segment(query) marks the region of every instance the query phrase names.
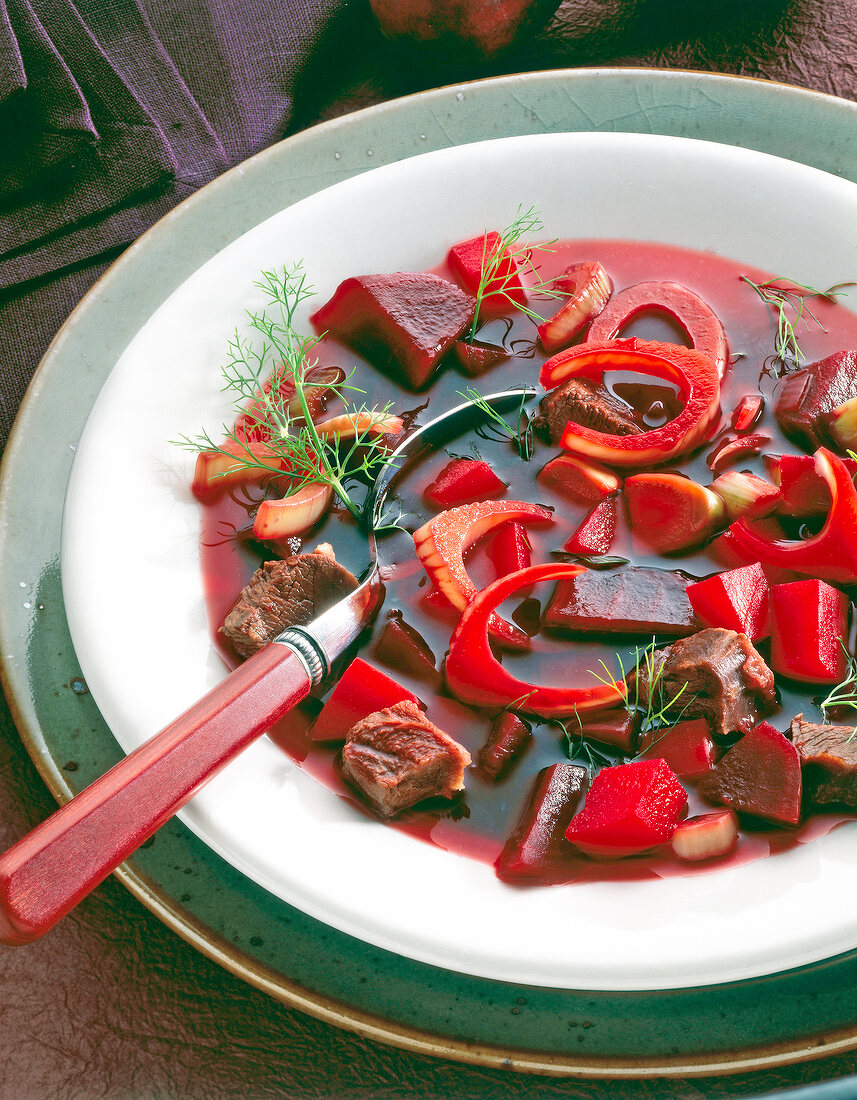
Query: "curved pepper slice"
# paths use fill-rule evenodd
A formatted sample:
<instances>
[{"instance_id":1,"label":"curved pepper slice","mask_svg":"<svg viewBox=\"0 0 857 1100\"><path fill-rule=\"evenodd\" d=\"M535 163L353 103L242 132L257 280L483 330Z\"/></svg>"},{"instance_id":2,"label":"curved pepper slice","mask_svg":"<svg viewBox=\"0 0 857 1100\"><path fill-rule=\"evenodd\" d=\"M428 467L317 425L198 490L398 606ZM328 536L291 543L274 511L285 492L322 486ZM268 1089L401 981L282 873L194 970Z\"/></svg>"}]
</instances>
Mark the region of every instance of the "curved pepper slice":
<instances>
[{"instance_id":1,"label":"curved pepper slice","mask_svg":"<svg viewBox=\"0 0 857 1100\"><path fill-rule=\"evenodd\" d=\"M614 339L623 327L640 313L649 310L657 310L667 314L685 330L694 349L706 355L714 361L722 379L728 356L726 337L722 324L711 308L697 295L682 284L662 281L651 281L633 285L615 294L591 326L587 338L588 342L599 342Z\"/></svg>"},{"instance_id":2,"label":"curved pepper slice","mask_svg":"<svg viewBox=\"0 0 857 1100\"><path fill-rule=\"evenodd\" d=\"M479 592L469 604L452 636L445 664L446 682L453 694L463 702L479 706L508 706L514 702L515 710L545 718L560 717L612 707L624 702L627 689L623 681L583 688L541 687L513 677L493 655L488 638L488 623L496 607L516 591L541 581L571 578L586 570L581 566L568 563L548 563L527 568L497 580Z\"/></svg>"},{"instance_id":3,"label":"curved pepper slice","mask_svg":"<svg viewBox=\"0 0 857 1100\"><path fill-rule=\"evenodd\" d=\"M857 490L843 460L825 448L819 448L814 455L815 470L828 486L831 498L831 506L823 527L816 535L797 541L771 537L755 523L745 518L733 523L724 537L750 560L783 567L827 581L848 584L857 582Z\"/></svg>"},{"instance_id":4,"label":"curved pepper slice","mask_svg":"<svg viewBox=\"0 0 857 1100\"><path fill-rule=\"evenodd\" d=\"M541 506L520 501L480 501L447 510L436 515L413 534L417 556L437 589L460 611L464 611L478 590L466 571L463 558L464 552L488 531L510 521L545 526L553 521L552 512ZM516 648L529 647L529 638L524 632L492 613L489 618L488 627L494 637Z\"/></svg>"},{"instance_id":5,"label":"curved pepper slice","mask_svg":"<svg viewBox=\"0 0 857 1100\"><path fill-rule=\"evenodd\" d=\"M540 383L545 389L553 389L574 376L601 383L605 370L628 371L661 378L678 385L684 407L677 417L658 428L635 435L614 436L569 421L559 443L565 450L585 455L611 466L633 468L662 463L692 448L707 438L720 413L720 386L717 368L713 360L698 352L679 345L629 339L577 345L548 359L541 368Z\"/></svg>"}]
</instances>

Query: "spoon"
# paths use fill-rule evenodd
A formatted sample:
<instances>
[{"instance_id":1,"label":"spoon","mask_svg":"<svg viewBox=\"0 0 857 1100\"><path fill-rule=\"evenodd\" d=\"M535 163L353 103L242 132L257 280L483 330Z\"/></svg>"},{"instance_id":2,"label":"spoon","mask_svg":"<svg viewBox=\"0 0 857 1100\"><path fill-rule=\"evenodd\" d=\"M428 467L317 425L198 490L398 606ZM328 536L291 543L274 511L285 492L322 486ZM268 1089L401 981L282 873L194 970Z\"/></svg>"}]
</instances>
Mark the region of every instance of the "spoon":
<instances>
[{"instance_id":1,"label":"spoon","mask_svg":"<svg viewBox=\"0 0 857 1100\"><path fill-rule=\"evenodd\" d=\"M244 662L187 711L124 758L0 856L0 944L17 945L31 942L47 932L174 814L209 780L329 676L333 663L374 619L384 600L375 535L390 490L406 468L422 455L490 418L490 412L469 401L443 413L415 431L393 453L374 483L365 508L371 563L359 587L306 626L287 627L279 636ZM485 404L498 411L514 407L533 396L536 391L525 387L486 396Z\"/></svg>"}]
</instances>

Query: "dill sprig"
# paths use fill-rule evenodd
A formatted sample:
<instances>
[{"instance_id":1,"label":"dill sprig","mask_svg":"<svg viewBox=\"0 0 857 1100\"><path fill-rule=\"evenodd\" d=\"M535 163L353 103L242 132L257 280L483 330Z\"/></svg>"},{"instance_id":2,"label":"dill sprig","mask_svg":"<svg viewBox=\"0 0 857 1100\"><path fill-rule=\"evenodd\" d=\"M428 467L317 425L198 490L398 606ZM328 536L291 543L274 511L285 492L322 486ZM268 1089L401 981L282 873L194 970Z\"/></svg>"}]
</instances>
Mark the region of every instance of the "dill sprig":
<instances>
[{"instance_id":1,"label":"dill sprig","mask_svg":"<svg viewBox=\"0 0 857 1100\"><path fill-rule=\"evenodd\" d=\"M483 234L483 251L480 278L475 297L476 303L473 321L467 339L467 343L473 343L477 333L482 302L487 294L499 294L507 300L510 305L539 324L545 319L528 306L516 300L511 293L511 288L521 267L530 274L535 281L527 289L548 299L563 298L564 293L554 288L555 279L543 280L533 259L533 252L552 252L555 240L517 248L523 236L542 231L543 224L535 206L524 209L521 203L512 222L498 234L498 239L494 247L489 247L489 232ZM503 275L499 270L507 255L515 261Z\"/></svg>"},{"instance_id":2,"label":"dill sprig","mask_svg":"<svg viewBox=\"0 0 857 1100\"><path fill-rule=\"evenodd\" d=\"M615 678L605 661L599 661L605 675L593 670L588 671L601 683L611 685L621 679L625 686L624 695L625 706L629 713L637 718L639 735L656 732L667 724L673 724L681 719L693 699L688 696L677 716L673 713L679 700L684 696L689 686L686 681L672 696L667 697L663 680L664 663L656 657L656 639L654 639L642 649L635 647L635 659L633 668L627 673L620 653L616 653L616 660L620 670L620 676ZM640 684L641 676L645 678L647 686L646 698L641 697ZM629 675L633 682L633 692L628 685ZM656 742L650 742L647 748Z\"/></svg>"},{"instance_id":3,"label":"dill sprig","mask_svg":"<svg viewBox=\"0 0 857 1100\"><path fill-rule=\"evenodd\" d=\"M857 658L850 653L843 639L839 636L838 641L845 657L846 665L845 674L841 682L832 688L828 695L820 705L821 711L826 721L829 721L828 710L838 707L845 707L857 711Z\"/></svg>"},{"instance_id":4,"label":"dill sprig","mask_svg":"<svg viewBox=\"0 0 857 1100\"><path fill-rule=\"evenodd\" d=\"M614 761L609 757L593 747L583 733L584 726L575 707L575 718L578 728L576 732L570 729L569 724L557 718L551 719L551 723L557 725L563 732L566 743L566 750L569 761L573 763L577 762L582 764L594 774L603 768L612 766Z\"/></svg>"},{"instance_id":5,"label":"dill sprig","mask_svg":"<svg viewBox=\"0 0 857 1100\"><path fill-rule=\"evenodd\" d=\"M806 316L823 330L823 325L808 304L807 299L818 298L832 302L845 293L845 288L854 286L854 283L839 283L824 291L778 276L758 284L743 274L740 278L755 291L762 301L773 308L777 322L777 332L775 340L775 355L784 362L789 357L796 363L802 362L804 357L797 339L797 328Z\"/></svg>"},{"instance_id":6,"label":"dill sprig","mask_svg":"<svg viewBox=\"0 0 857 1100\"><path fill-rule=\"evenodd\" d=\"M522 391L520 405L513 421L508 420L492 406L478 390L469 387L464 391L457 391L457 395L463 397L485 413L488 422L482 428L483 432L494 430L495 438L503 439L507 438L513 443L522 459L527 462L532 458L535 448L534 425L534 416L526 412L525 405L531 394Z\"/></svg>"},{"instance_id":7,"label":"dill sprig","mask_svg":"<svg viewBox=\"0 0 857 1100\"><path fill-rule=\"evenodd\" d=\"M225 440L217 443L206 430L195 437L182 436L176 443L194 452L209 451L228 456L231 470L246 468L275 484L285 497L294 494L309 483L326 483L356 520L363 513L346 484L358 479L372 480L390 460L382 440L372 429L373 422L391 413L391 402L379 409L350 403L345 394L364 394L363 390L351 383L352 373L340 381L312 383L306 376L318 362L310 354L323 337L301 335L295 328L295 316L301 304L314 294L300 261L292 267L263 272L255 286L266 294L269 304L260 312L247 311L247 326L261 336L261 342L242 336L237 329L227 345L228 360L221 368L224 391L231 393L239 419L240 428L224 426ZM309 396L313 388L324 388L346 405L346 415L353 421L355 434L320 437L312 418ZM262 439L272 454L261 455L247 439ZM293 412L296 398L300 413Z\"/></svg>"}]
</instances>

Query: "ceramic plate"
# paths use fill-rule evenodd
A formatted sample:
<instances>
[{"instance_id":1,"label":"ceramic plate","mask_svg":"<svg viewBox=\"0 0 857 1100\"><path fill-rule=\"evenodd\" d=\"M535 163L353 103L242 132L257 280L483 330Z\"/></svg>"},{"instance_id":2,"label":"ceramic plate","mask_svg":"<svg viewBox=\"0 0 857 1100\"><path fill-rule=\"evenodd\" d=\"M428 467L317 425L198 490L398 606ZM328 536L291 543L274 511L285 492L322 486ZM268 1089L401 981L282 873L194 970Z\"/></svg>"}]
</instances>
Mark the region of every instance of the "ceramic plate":
<instances>
[{"instance_id":1,"label":"ceramic plate","mask_svg":"<svg viewBox=\"0 0 857 1100\"><path fill-rule=\"evenodd\" d=\"M62 558L64 598L75 648L94 698L124 750L134 749L226 674L210 642L197 549L198 509L189 492L193 460L169 442L206 426L214 435L230 414L218 381L223 350L244 309L264 307L252 284L260 272L302 259L323 303L348 275L370 271L421 270L437 265L453 242L509 221L519 203L537 203L547 238L592 236L656 241L712 251L772 272L799 272L801 281L823 287L844 281L857 271L857 187L806 166L730 146L670 137L620 134L568 134L508 138L424 154L335 185L277 214L234 242L195 272L147 321L118 361L95 405L78 447L66 502ZM549 889L515 889L498 881L490 867L443 851L376 824L317 783L264 738L200 793L182 814L189 827L226 859L275 895L354 936L427 963L490 978L564 988L649 989L694 986L758 976L824 958L857 945L853 848L857 823L760 862L699 875L630 882L587 882ZM307 307L297 329L308 332Z\"/></svg>"}]
</instances>

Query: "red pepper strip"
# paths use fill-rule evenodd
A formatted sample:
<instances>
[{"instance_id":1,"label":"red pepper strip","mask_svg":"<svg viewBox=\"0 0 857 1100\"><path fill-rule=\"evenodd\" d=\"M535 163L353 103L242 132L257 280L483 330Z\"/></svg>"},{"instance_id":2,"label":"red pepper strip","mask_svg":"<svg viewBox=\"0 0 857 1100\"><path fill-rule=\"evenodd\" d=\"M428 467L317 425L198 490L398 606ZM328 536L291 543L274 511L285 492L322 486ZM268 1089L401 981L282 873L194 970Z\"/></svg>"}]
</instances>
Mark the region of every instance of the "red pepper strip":
<instances>
[{"instance_id":1,"label":"red pepper strip","mask_svg":"<svg viewBox=\"0 0 857 1100\"><path fill-rule=\"evenodd\" d=\"M769 537L760 525L745 519L737 520L724 536L749 560L782 567L826 581L848 584L857 582L857 490L843 460L825 448L819 448L814 455L815 470L828 486L831 497L831 506L823 528L813 537L797 541Z\"/></svg>"},{"instance_id":2,"label":"red pepper strip","mask_svg":"<svg viewBox=\"0 0 857 1100\"><path fill-rule=\"evenodd\" d=\"M623 327L642 311L655 310L666 313L685 330L694 349L715 361L719 377L723 377L728 353L724 329L718 317L700 297L679 283L654 281L636 284L615 294L591 326L587 338L589 342L600 342L614 339Z\"/></svg>"},{"instance_id":3,"label":"red pepper strip","mask_svg":"<svg viewBox=\"0 0 857 1100\"><path fill-rule=\"evenodd\" d=\"M488 622L497 607L516 591L541 581L571 578L585 571L584 567L568 563L548 563L527 568L497 580L478 593L465 610L452 636L445 666L447 685L456 697L466 703L479 706L514 706L515 710L545 718L558 717L613 707L625 701L627 688L623 681L583 688L540 687L512 676L493 655L488 638Z\"/></svg>"},{"instance_id":4,"label":"red pepper strip","mask_svg":"<svg viewBox=\"0 0 857 1100\"><path fill-rule=\"evenodd\" d=\"M665 379L678 385L685 406L677 417L658 428L635 435L614 436L569 421L559 443L565 450L585 455L611 466L634 468L662 463L694 447L706 438L719 418L720 383L716 364L705 355L679 345L629 339L594 344L584 343L559 353L546 361L540 373L540 383L546 389L552 389L572 377L581 376L600 383L606 370L622 370Z\"/></svg>"}]
</instances>

